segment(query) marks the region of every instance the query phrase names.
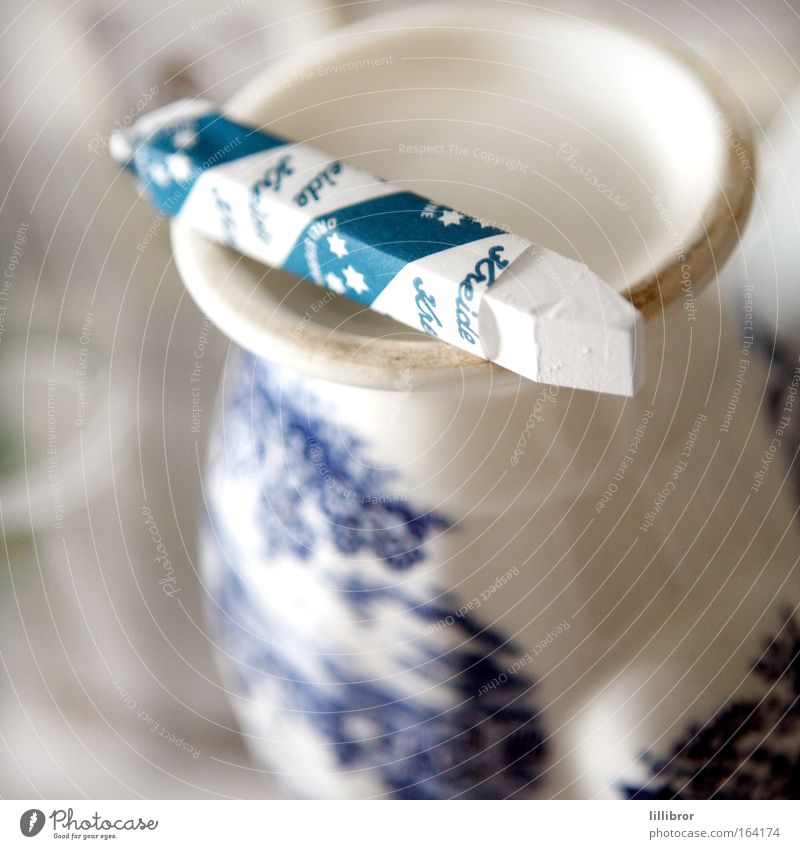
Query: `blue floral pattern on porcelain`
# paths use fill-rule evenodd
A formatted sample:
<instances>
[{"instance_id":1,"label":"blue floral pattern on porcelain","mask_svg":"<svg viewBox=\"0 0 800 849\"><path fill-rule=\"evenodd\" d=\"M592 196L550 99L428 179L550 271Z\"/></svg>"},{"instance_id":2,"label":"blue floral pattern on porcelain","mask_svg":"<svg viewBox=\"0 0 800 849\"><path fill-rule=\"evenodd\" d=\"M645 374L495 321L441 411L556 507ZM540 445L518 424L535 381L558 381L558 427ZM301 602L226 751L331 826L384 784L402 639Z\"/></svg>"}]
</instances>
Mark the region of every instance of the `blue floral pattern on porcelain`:
<instances>
[{"instance_id":1,"label":"blue floral pattern on porcelain","mask_svg":"<svg viewBox=\"0 0 800 849\"><path fill-rule=\"evenodd\" d=\"M259 717L244 726L273 741L257 746L271 769L284 773L305 796L359 795L400 798L505 797L528 794L538 783L547 762L548 746L535 701L535 683L523 673L504 674L518 654L505 636L457 609L459 604L430 577L429 550L438 535L457 532L446 516L410 502L398 474L373 464L369 444L326 411L303 380L254 357L243 354L227 389L209 462L209 522L205 534L204 555L213 601L213 616L235 689Z\"/></svg>"}]
</instances>

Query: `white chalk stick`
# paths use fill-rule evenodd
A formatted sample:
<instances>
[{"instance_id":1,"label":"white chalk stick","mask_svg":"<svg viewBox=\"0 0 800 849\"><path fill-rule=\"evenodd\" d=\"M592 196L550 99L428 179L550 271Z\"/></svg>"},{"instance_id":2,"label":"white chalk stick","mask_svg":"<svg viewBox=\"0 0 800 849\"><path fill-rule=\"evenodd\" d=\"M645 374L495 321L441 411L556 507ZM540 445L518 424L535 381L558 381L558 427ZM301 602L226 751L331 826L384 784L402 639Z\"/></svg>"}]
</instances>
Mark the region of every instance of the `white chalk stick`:
<instances>
[{"instance_id":1,"label":"white chalk stick","mask_svg":"<svg viewBox=\"0 0 800 849\"><path fill-rule=\"evenodd\" d=\"M261 262L287 270L537 382L622 395L634 395L644 380L643 321L636 308L583 264L536 246L528 240L427 199L311 147L229 121L210 104L187 100L160 109L112 137L111 154L134 172L160 212L181 217L191 227Z\"/></svg>"}]
</instances>

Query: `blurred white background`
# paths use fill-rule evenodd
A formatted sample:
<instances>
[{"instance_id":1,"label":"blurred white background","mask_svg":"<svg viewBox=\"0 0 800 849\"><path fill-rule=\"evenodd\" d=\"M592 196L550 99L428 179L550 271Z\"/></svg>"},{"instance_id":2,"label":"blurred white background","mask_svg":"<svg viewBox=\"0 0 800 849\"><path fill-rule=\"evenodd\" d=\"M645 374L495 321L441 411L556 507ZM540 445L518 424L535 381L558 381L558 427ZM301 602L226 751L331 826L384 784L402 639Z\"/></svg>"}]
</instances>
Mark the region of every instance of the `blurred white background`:
<instances>
[{"instance_id":1,"label":"blurred white background","mask_svg":"<svg viewBox=\"0 0 800 849\"><path fill-rule=\"evenodd\" d=\"M369 0L329 7L323 2L280 3L275 0L74 0L37 0L5 11L0 47L0 265L0 676L0 794L4 797L270 797L281 792L249 759L211 660L212 637L203 622L203 592L195 565L195 529L202 507L200 468L220 369L228 352L227 340L210 328L184 292L170 257L168 233L106 154L108 132L146 110L191 92L222 101L255 72L294 46L342 23L398 5L394 0ZM673 32L730 79L762 128L783 109L784 99L800 80L800 0L632 2L574 0L539 4L644 30ZM192 433L193 404L201 407L199 433ZM199 358L202 372L191 379Z\"/></svg>"}]
</instances>

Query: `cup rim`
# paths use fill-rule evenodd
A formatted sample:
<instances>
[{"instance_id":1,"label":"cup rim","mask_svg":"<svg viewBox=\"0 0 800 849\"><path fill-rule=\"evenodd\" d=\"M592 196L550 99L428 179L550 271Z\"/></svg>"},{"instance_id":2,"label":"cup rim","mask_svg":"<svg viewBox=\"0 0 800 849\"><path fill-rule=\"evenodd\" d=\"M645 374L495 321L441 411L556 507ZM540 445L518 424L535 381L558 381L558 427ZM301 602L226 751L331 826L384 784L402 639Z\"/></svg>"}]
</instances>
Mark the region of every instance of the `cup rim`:
<instances>
[{"instance_id":1,"label":"cup rim","mask_svg":"<svg viewBox=\"0 0 800 849\"><path fill-rule=\"evenodd\" d=\"M363 335L310 322L299 339L293 332L297 320L282 310L282 299L263 284L272 269L258 264L191 230L178 216L170 225L175 262L190 294L198 305L230 339L257 355L310 376L352 385L392 389L402 373L404 388L493 382L518 384L522 378L490 362L429 337L395 339ZM731 88L677 41L591 18L579 20L629 36L669 55L687 70L717 108L720 135L739 140L738 148L726 144L718 189L700 218L696 237L685 245L681 258L667 258L653 271L621 292L650 322L683 296L684 270L689 265L693 294L697 294L721 268L740 239L753 201L756 175L753 128ZM443 26L452 27L454 9L473 8L487 13L487 7L444 0L419 9L385 11L329 33L314 45L313 55L307 48L285 56L245 84L225 105L227 114L246 122L265 101L265 93L310 66L332 61L344 48L351 52L360 42L370 46L375 35L403 24L403 28ZM499 10L509 20L514 16L558 15L555 11L505 7ZM746 174L736 154L746 150L751 166Z\"/></svg>"}]
</instances>

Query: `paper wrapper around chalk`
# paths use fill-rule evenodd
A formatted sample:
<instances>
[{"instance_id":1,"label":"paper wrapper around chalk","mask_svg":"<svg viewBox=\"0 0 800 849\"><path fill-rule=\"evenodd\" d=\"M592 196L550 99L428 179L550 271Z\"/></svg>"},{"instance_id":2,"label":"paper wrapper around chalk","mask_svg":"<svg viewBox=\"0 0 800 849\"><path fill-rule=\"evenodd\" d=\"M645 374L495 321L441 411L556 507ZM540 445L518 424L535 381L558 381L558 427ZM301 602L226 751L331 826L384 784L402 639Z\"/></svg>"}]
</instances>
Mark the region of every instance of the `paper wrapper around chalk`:
<instances>
[{"instance_id":1,"label":"paper wrapper around chalk","mask_svg":"<svg viewBox=\"0 0 800 849\"><path fill-rule=\"evenodd\" d=\"M207 103L185 100L156 111L112 138L111 154L132 171L161 214L181 216L194 229L268 265L283 268L480 357L491 360L532 380L631 396L643 382L643 324L635 308L586 267L465 214L433 202L307 146L231 122Z\"/></svg>"}]
</instances>

